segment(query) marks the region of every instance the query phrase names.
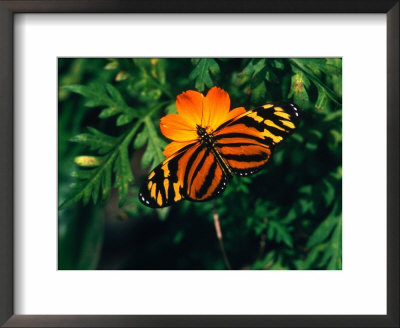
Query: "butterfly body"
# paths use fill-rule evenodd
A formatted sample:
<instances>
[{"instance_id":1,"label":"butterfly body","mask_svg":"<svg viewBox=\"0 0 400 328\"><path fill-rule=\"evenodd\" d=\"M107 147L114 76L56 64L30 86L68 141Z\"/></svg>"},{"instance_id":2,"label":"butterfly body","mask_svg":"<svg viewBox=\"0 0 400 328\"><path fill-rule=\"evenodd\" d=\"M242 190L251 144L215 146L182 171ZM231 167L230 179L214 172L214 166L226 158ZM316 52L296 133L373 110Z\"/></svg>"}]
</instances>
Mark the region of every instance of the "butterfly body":
<instances>
[{"instance_id":1,"label":"butterfly body","mask_svg":"<svg viewBox=\"0 0 400 328\"><path fill-rule=\"evenodd\" d=\"M208 133L206 129L200 126L197 126L197 131L202 148L203 147L207 148L213 155L220 166L224 174L229 178L231 178L233 174L228 164L224 160L216 149L215 147L216 143L213 133Z\"/></svg>"},{"instance_id":2,"label":"butterfly body","mask_svg":"<svg viewBox=\"0 0 400 328\"><path fill-rule=\"evenodd\" d=\"M212 133L208 133L207 130L199 125L197 125L197 132L199 139L200 143L204 146L208 148L210 148L214 147L215 143L215 141L214 137Z\"/></svg>"},{"instance_id":3,"label":"butterfly body","mask_svg":"<svg viewBox=\"0 0 400 328\"><path fill-rule=\"evenodd\" d=\"M196 201L204 201L212 199L222 194L233 175L246 176L254 174L264 167L270 158L275 145L285 139L297 126L299 122L299 110L296 105L288 103L268 104L245 112L222 123L214 131L206 124L199 124L195 125L196 139L167 158L151 172L139 192L139 199L144 205L155 208L169 206L185 199Z\"/></svg>"}]
</instances>

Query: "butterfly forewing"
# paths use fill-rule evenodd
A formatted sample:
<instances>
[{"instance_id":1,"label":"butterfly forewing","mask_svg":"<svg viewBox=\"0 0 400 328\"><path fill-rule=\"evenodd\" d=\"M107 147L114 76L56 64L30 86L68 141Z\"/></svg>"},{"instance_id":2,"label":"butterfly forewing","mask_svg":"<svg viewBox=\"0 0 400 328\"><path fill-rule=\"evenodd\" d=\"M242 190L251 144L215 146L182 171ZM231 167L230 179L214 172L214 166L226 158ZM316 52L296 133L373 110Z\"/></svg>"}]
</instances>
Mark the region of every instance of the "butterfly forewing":
<instances>
[{"instance_id":1,"label":"butterfly forewing","mask_svg":"<svg viewBox=\"0 0 400 328\"><path fill-rule=\"evenodd\" d=\"M233 173L240 175L250 175L255 173L265 165L271 156L274 146L285 139L297 126L299 121L299 109L293 104L286 103L277 105L272 104L268 104L249 111L235 118L218 128L215 133L216 149L226 161L230 167Z\"/></svg>"}]
</instances>

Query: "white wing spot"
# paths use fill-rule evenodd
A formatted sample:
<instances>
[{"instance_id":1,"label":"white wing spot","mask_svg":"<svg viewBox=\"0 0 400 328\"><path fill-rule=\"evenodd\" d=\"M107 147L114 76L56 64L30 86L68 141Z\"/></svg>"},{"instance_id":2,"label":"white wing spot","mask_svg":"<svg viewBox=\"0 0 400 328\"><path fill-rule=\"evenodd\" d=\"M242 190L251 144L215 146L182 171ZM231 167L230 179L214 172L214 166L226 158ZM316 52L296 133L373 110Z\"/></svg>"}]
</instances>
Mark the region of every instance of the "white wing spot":
<instances>
[{"instance_id":1,"label":"white wing spot","mask_svg":"<svg viewBox=\"0 0 400 328\"><path fill-rule=\"evenodd\" d=\"M146 204L150 204L148 200L146 200Z\"/></svg>"},{"instance_id":2,"label":"white wing spot","mask_svg":"<svg viewBox=\"0 0 400 328\"><path fill-rule=\"evenodd\" d=\"M145 201L145 198L143 196L141 197L142 201Z\"/></svg>"}]
</instances>

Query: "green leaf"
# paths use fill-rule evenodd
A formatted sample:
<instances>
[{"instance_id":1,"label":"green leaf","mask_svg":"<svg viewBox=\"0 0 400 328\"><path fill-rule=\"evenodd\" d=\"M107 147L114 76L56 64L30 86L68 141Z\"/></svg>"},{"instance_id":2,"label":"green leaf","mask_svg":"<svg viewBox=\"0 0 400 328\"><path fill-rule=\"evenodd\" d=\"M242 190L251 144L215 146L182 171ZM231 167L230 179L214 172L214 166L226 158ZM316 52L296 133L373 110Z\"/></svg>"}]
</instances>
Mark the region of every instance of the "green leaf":
<instances>
[{"instance_id":1,"label":"green leaf","mask_svg":"<svg viewBox=\"0 0 400 328\"><path fill-rule=\"evenodd\" d=\"M117 138L107 135L91 127L87 127L89 133L85 133L77 135L71 138L70 141L81 144L87 146L91 150L97 150L99 154L104 154L110 151L115 145L117 141Z\"/></svg>"},{"instance_id":2,"label":"green leaf","mask_svg":"<svg viewBox=\"0 0 400 328\"><path fill-rule=\"evenodd\" d=\"M119 82L127 80L130 76L130 74L125 71L121 71L116 75L115 80L115 81Z\"/></svg>"},{"instance_id":3,"label":"green leaf","mask_svg":"<svg viewBox=\"0 0 400 328\"><path fill-rule=\"evenodd\" d=\"M287 246L292 247L293 247L293 240L290 234L287 230L287 229L288 228L281 224L276 221L271 220L267 222L269 223L268 228L267 235L268 239L273 240L274 240L279 243L283 241Z\"/></svg>"},{"instance_id":4,"label":"green leaf","mask_svg":"<svg viewBox=\"0 0 400 328\"><path fill-rule=\"evenodd\" d=\"M283 61L280 59L274 59L273 61L273 65L276 69L283 70L285 66Z\"/></svg>"},{"instance_id":5,"label":"green leaf","mask_svg":"<svg viewBox=\"0 0 400 328\"><path fill-rule=\"evenodd\" d=\"M316 262L320 254L325 250L326 246L324 245L319 245L315 247L310 251L305 259L306 260L301 260L296 262L297 269L302 270L304 270L311 269L313 264Z\"/></svg>"},{"instance_id":6,"label":"green leaf","mask_svg":"<svg viewBox=\"0 0 400 328\"><path fill-rule=\"evenodd\" d=\"M339 214L336 221L334 225L330 226L328 234L330 234L329 238L323 238L318 241L312 248L310 252L304 261L298 261L296 265L298 269L323 268L330 270L340 270L342 267L342 232L341 215Z\"/></svg>"},{"instance_id":7,"label":"green leaf","mask_svg":"<svg viewBox=\"0 0 400 328\"><path fill-rule=\"evenodd\" d=\"M210 73L214 75L219 74L220 70L218 63L214 59L210 58L201 58L193 61L196 66L189 76L189 78L195 81L195 88L200 91L204 91L206 85L209 88L213 86L213 82Z\"/></svg>"},{"instance_id":8,"label":"green leaf","mask_svg":"<svg viewBox=\"0 0 400 328\"><path fill-rule=\"evenodd\" d=\"M265 74L265 80L269 82L273 82L275 83L279 81L279 80L276 74L271 70L267 70Z\"/></svg>"},{"instance_id":9,"label":"green leaf","mask_svg":"<svg viewBox=\"0 0 400 328\"><path fill-rule=\"evenodd\" d=\"M74 85L64 86L63 88L67 90L81 95L87 98L85 106L89 107L106 106L110 104L110 100L102 86L97 84L93 84L89 86L79 85Z\"/></svg>"},{"instance_id":10,"label":"green leaf","mask_svg":"<svg viewBox=\"0 0 400 328\"><path fill-rule=\"evenodd\" d=\"M133 182L133 176L131 171L129 158L128 151L127 147L120 147L120 151L114 164L114 171L116 174L115 185L118 189L119 199L119 206L121 207L125 202L127 198L130 184Z\"/></svg>"},{"instance_id":11,"label":"green leaf","mask_svg":"<svg viewBox=\"0 0 400 328\"><path fill-rule=\"evenodd\" d=\"M134 140L133 144L133 148L136 149L142 148L145 145L148 138L148 133L146 129L143 129L142 131L137 134Z\"/></svg>"},{"instance_id":12,"label":"green leaf","mask_svg":"<svg viewBox=\"0 0 400 328\"><path fill-rule=\"evenodd\" d=\"M324 178L322 181L324 187L322 193L326 203L326 206L329 206L333 201L336 195L336 189L329 180Z\"/></svg>"},{"instance_id":13,"label":"green leaf","mask_svg":"<svg viewBox=\"0 0 400 328\"><path fill-rule=\"evenodd\" d=\"M79 170L71 172L71 177L83 180L85 180L91 177L92 173L91 170Z\"/></svg>"},{"instance_id":14,"label":"green leaf","mask_svg":"<svg viewBox=\"0 0 400 328\"><path fill-rule=\"evenodd\" d=\"M328 97L324 90L322 88L318 88L318 97L314 107L319 110L324 110L328 109L329 101Z\"/></svg>"},{"instance_id":15,"label":"green leaf","mask_svg":"<svg viewBox=\"0 0 400 328\"><path fill-rule=\"evenodd\" d=\"M115 70L117 69L119 65L118 61L112 60L104 67L107 70Z\"/></svg>"},{"instance_id":16,"label":"green leaf","mask_svg":"<svg viewBox=\"0 0 400 328\"><path fill-rule=\"evenodd\" d=\"M330 235L334 228L336 227L339 222L340 218L340 216L338 216L334 215L335 209L329 214L329 215L315 230L308 240L306 247L310 249L318 244L320 244L330 237Z\"/></svg>"},{"instance_id":17,"label":"green leaf","mask_svg":"<svg viewBox=\"0 0 400 328\"><path fill-rule=\"evenodd\" d=\"M309 97L306 88L309 83L308 79L306 78L302 72L300 72L292 76L291 81L291 86L290 91L288 96L289 98L293 97L295 103L298 105L303 108L307 108L309 105Z\"/></svg>"},{"instance_id":18,"label":"green leaf","mask_svg":"<svg viewBox=\"0 0 400 328\"><path fill-rule=\"evenodd\" d=\"M101 111L99 115L100 118L106 118L122 113L124 114L122 118L119 118L119 123L120 125L128 123L139 114L126 104L123 98L118 90L114 86L110 84L106 84L105 87L98 85L94 84L90 86L77 85L73 85L65 86L64 88L72 92L78 93L86 98L85 106L90 107L99 107L106 106L106 108Z\"/></svg>"},{"instance_id":19,"label":"green leaf","mask_svg":"<svg viewBox=\"0 0 400 328\"><path fill-rule=\"evenodd\" d=\"M121 110L119 108L115 107L107 107L109 108L105 108L100 112L99 117L100 118L104 119L115 115L121 112Z\"/></svg>"},{"instance_id":20,"label":"green leaf","mask_svg":"<svg viewBox=\"0 0 400 328\"><path fill-rule=\"evenodd\" d=\"M94 156L78 156L74 158L74 163L80 166L85 167L96 167L102 164L102 158Z\"/></svg>"},{"instance_id":21,"label":"green leaf","mask_svg":"<svg viewBox=\"0 0 400 328\"><path fill-rule=\"evenodd\" d=\"M265 63L265 59L260 59L260 61L259 59L255 65L254 63L253 70L253 74L252 72L253 77L263 70L264 69L266 65Z\"/></svg>"},{"instance_id":22,"label":"green leaf","mask_svg":"<svg viewBox=\"0 0 400 328\"><path fill-rule=\"evenodd\" d=\"M129 123L138 115L131 113L127 114L122 114L117 118L116 125L119 126L121 126Z\"/></svg>"},{"instance_id":23,"label":"green leaf","mask_svg":"<svg viewBox=\"0 0 400 328\"><path fill-rule=\"evenodd\" d=\"M257 87L252 90L251 95L251 101L254 103L260 103L265 101L266 92L267 92L266 86L264 81L257 86Z\"/></svg>"},{"instance_id":24,"label":"green leaf","mask_svg":"<svg viewBox=\"0 0 400 328\"><path fill-rule=\"evenodd\" d=\"M265 59L252 59L248 64L243 70L241 74L243 75L247 75L248 77L252 79L266 67L266 63Z\"/></svg>"},{"instance_id":25,"label":"green leaf","mask_svg":"<svg viewBox=\"0 0 400 328\"><path fill-rule=\"evenodd\" d=\"M150 166L150 169L152 169L163 161L165 157L162 152L166 146L166 142L160 138L156 131L154 124L150 118L151 117L147 117L144 121L144 125L148 135L147 147L144 153L142 159L142 167Z\"/></svg>"},{"instance_id":26,"label":"green leaf","mask_svg":"<svg viewBox=\"0 0 400 328\"><path fill-rule=\"evenodd\" d=\"M342 267L342 223L341 216L339 220L339 221L332 235L332 237L330 241L330 245L329 250L330 260L327 267L328 270L340 270Z\"/></svg>"},{"instance_id":27,"label":"green leaf","mask_svg":"<svg viewBox=\"0 0 400 328\"><path fill-rule=\"evenodd\" d=\"M111 166L110 166L106 168L102 177L102 200L105 200L108 196L111 190L112 182L112 171Z\"/></svg>"},{"instance_id":28,"label":"green leaf","mask_svg":"<svg viewBox=\"0 0 400 328\"><path fill-rule=\"evenodd\" d=\"M158 217L160 221L165 221L167 218L170 212L171 208L172 207L163 207L165 208L156 209L156 212Z\"/></svg>"},{"instance_id":29,"label":"green leaf","mask_svg":"<svg viewBox=\"0 0 400 328\"><path fill-rule=\"evenodd\" d=\"M151 165L154 157L153 154L153 148L148 146L143 154L141 161L141 165L143 168L147 167Z\"/></svg>"},{"instance_id":30,"label":"green leaf","mask_svg":"<svg viewBox=\"0 0 400 328\"><path fill-rule=\"evenodd\" d=\"M301 59L295 59L293 58L288 60L303 72L319 87L323 89L328 97L334 102L338 105L341 105L341 101L333 91L327 86L309 69L305 66L303 60Z\"/></svg>"},{"instance_id":31,"label":"green leaf","mask_svg":"<svg viewBox=\"0 0 400 328\"><path fill-rule=\"evenodd\" d=\"M252 268L254 270L266 269L270 269L271 267L274 263L276 256L276 251L271 251L267 253L264 258L253 263Z\"/></svg>"},{"instance_id":32,"label":"green leaf","mask_svg":"<svg viewBox=\"0 0 400 328\"><path fill-rule=\"evenodd\" d=\"M110 84L106 84L106 89L111 97L111 98L115 104L121 106L121 107L126 106L125 102L122 97L118 90L112 85Z\"/></svg>"}]
</instances>

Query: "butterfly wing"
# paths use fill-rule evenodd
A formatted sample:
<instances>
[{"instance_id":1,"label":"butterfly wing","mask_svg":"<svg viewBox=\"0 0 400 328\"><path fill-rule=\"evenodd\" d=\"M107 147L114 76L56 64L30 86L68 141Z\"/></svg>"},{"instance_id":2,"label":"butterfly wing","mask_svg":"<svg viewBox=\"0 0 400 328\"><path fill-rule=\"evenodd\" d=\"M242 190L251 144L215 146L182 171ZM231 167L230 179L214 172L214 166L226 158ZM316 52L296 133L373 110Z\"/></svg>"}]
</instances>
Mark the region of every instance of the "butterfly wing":
<instances>
[{"instance_id":1,"label":"butterfly wing","mask_svg":"<svg viewBox=\"0 0 400 328\"><path fill-rule=\"evenodd\" d=\"M184 199L186 194L183 188L183 178L186 166L185 162L190 154L194 152L199 147L199 143L193 143L183 148L179 151L166 159L151 172L143 183L139 192L139 200L146 206L154 208L158 208L172 205Z\"/></svg>"},{"instance_id":2,"label":"butterfly wing","mask_svg":"<svg viewBox=\"0 0 400 328\"><path fill-rule=\"evenodd\" d=\"M187 164L187 168L185 172L184 180L185 184L184 185L187 198L193 201L204 201L212 199L222 194L230 178L230 176L226 174L217 160L212 149L205 147L200 147L191 156Z\"/></svg>"},{"instance_id":3,"label":"butterfly wing","mask_svg":"<svg viewBox=\"0 0 400 328\"><path fill-rule=\"evenodd\" d=\"M158 208L172 205L184 199L189 199L195 201L203 201L211 199L222 193L225 188L229 178L222 170L210 149L202 146L199 141L195 143L187 146L180 151L165 160L151 172L142 186L139 193L139 199L145 205L154 208Z\"/></svg>"},{"instance_id":4,"label":"butterfly wing","mask_svg":"<svg viewBox=\"0 0 400 328\"><path fill-rule=\"evenodd\" d=\"M274 146L285 139L299 125L299 110L296 105L288 103L280 104L268 104L246 112L220 126L214 133L214 137L216 142L215 147L230 167L233 172L238 175L250 175L255 173L265 165L271 156Z\"/></svg>"}]
</instances>

